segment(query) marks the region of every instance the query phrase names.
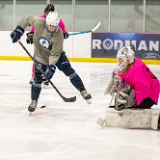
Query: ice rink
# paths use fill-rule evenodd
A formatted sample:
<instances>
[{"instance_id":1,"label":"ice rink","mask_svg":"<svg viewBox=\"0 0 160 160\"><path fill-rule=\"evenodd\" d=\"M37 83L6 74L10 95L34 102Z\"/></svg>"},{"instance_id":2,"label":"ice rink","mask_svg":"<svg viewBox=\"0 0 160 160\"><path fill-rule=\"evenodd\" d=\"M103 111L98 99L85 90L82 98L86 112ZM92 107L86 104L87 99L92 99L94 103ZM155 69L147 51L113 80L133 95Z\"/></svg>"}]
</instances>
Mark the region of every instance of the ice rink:
<instances>
[{"instance_id":1,"label":"ice rink","mask_svg":"<svg viewBox=\"0 0 160 160\"><path fill-rule=\"evenodd\" d=\"M64 102L54 89L50 86L42 90L37 109L31 116L29 116L28 107L31 101L30 96L30 88L29 81L31 77L31 72L32 62L12 61L0 61L0 142L0 160L160 160L160 131L140 129L129 129L106 127L102 127L96 124L99 117L104 117L105 113L105 108L109 106L111 98L110 96L104 96L104 91L111 77L110 73L117 64L80 63L71 63L73 67L82 79L89 93L92 93L92 104L88 105L82 98L79 93L70 83L69 79L61 72L57 68L57 70L52 81L62 94L63 96L68 97L77 96L77 101L72 103ZM149 65L149 67L160 80L160 66L153 65ZM43 105L46 105L46 108L39 108ZM159 106L154 106L154 108L160 108L160 103Z\"/></svg>"}]
</instances>

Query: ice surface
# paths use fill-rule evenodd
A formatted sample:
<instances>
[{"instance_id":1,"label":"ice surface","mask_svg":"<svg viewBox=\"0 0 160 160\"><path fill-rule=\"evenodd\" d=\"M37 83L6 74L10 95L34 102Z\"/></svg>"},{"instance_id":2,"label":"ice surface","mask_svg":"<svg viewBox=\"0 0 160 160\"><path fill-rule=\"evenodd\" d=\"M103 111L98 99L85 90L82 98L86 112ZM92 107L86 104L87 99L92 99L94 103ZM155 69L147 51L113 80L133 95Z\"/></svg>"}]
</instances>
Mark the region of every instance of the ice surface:
<instances>
[{"instance_id":1,"label":"ice surface","mask_svg":"<svg viewBox=\"0 0 160 160\"><path fill-rule=\"evenodd\" d=\"M103 95L106 86L110 79L110 74L115 65L116 64L80 63L72 63L73 67L82 79L89 93L93 94L92 104L88 105L82 98L79 93L70 83L68 77L58 70L52 80L54 84L65 97L77 96L77 101L73 103L67 103L63 101L52 87L50 86L42 90L37 109L30 117L27 109L30 102L30 88L29 81L31 77L31 70L32 62L8 61L1 61L0 64L0 141L0 160L160 160L160 131L140 129L129 129L106 127L102 127L96 124L99 117L104 117L105 109L110 104L111 97ZM160 71L159 66L153 66L149 66L156 76L160 79ZM46 108L39 108L43 105L46 105Z\"/></svg>"}]
</instances>

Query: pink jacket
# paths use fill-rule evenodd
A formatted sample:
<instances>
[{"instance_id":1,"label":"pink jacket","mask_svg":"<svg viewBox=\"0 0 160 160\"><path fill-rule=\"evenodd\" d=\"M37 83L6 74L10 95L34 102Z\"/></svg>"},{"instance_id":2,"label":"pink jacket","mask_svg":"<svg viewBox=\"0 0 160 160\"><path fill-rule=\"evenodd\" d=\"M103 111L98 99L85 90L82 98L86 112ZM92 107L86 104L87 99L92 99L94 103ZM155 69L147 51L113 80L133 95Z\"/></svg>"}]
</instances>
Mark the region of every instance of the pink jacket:
<instances>
[{"instance_id":1,"label":"pink jacket","mask_svg":"<svg viewBox=\"0 0 160 160\"><path fill-rule=\"evenodd\" d=\"M160 91L160 83L158 79L155 76L143 62L139 59L135 58L135 61L132 67L128 70L126 74L119 73L119 76L122 77L127 84L130 84L131 88L134 90L136 97L136 101L137 105L141 105L140 104L144 99L150 97L157 105Z\"/></svg>"},{"instance_id":2,"label":"pink jacket","mask_svg":"<svg viewBox=\"0 0 160 160\"><path fill-rule=\"evenodd\" d=\"M59 27L61 28L63 33L64 33L68 32L66 31L64 21L63 23L62 19L60 19ZM46 15L44 14L40 16L41 18L46 19ZM34 32L34 27L33 25L30 31L30 32Z\"/></svg>"}]
</instances>

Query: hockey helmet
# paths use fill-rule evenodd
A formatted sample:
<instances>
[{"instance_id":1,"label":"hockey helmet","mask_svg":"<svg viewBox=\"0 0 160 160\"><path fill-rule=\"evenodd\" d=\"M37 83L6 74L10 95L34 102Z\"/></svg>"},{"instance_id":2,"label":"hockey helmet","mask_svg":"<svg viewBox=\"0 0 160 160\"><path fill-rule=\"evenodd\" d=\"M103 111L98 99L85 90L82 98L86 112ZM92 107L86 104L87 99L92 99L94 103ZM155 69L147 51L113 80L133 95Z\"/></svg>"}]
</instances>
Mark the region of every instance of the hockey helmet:
<instances>
[{"instance_id":1,"label":"hockey helmet","mask_svg":"<svg viewBox=\"0 0 160 160\"><path fill-rule=\"evenodd\" d=\"M49 13L46 18L46 24L50 26L58 26L60 21L60 20L59 16L57 12L51 12L53 11L49 12Z\"/></svg>"},{"instance_id":2,"label":"hockey helmet","mask_svg":"<svg viewBox=\"0 0 160 160\"><path fill-rule=\"evenodd\" d=\"M44 12L45 13L48 11L53 11L53 13L55 9L54 6L55 5L49 4L45 7Z\"/></svg>"},{"instance_id":3,"label":"hockey helmet","mask_svg":"<svg viewBox=\"0 0 160 160\"><path fill-rule=\"evenodd\" d=\"M130 62L128 63L131 64L133 63L135 58L135 54L133 50L132 51L130 44L129 46L125 46L118 50L117 57L118 59L122 59L124 63Z\"/></svg>"}]
</instances>

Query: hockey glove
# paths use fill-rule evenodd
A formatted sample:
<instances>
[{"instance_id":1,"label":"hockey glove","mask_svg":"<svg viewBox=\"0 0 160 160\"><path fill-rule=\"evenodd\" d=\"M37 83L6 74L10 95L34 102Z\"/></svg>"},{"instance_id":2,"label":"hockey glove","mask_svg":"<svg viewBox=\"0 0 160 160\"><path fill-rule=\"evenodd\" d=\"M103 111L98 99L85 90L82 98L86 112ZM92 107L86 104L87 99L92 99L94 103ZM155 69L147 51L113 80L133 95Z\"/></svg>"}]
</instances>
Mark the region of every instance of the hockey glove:
<instances>
[{"instance_id":1,"label":"hockey glove","mask_svg":"<svg viewBox=\"0 0 160 160\"><path fill-rule=\"evenodd\" d=\"M21 37L23 35L24 31L24 30L21 26L17 26L15 29L10 35L13 43L17 42Z\"/></svg>"},{"instance_id":2,"label":"hockey glove","mask_svg":"<svg viewBox=\"0 0 160 160\"><path fill-rule=\"evenodd\" d=\"M47 84L48 81L44 75L42 75L42 80L45 84L46 81Z\"/></svg>"},{"instance_id":3,"label":"hockey glove","mask_svg":"<svg viewBox=\"0 0 160 160\"><path fill-rule=\"evenodd\" d=\"M114 93L120 90L122 86L122 80L123 82L122 78L117 75L118 74L112 73L112 76L110 81L104 93L104 95L108 94L112 96L114 95Z\"/></svg>"},{"instance_id":4,"label":"hockey glove","mask_svg":"<svg viewBox=\"0 0 160 160\"><path fill-rule=\"evenodd\" d=\"M113 73L110 80L110 81L104 93L104 95L110 94L110 91L114 83L114 78Z\"/></svg>"},{"instance_id":5,"label":"hockey glove","mask_svg":"<svg viewBox=\"0 0 160 160\"><path fill-rule=\"evenodd\" d=\"M121 88L121 91L117 93L115 100L115 109L117 110L126 109L132 107L136 105L136 99L134 90L132 89L131 88L127 83L122 90Z\"/></svg>"},{"instance_id":6,"label":"hockey glove","mask_svg":"<svg viewBox=\"0 0 160 160\"><path fill-rule=\"evenodd\" d=\"M48 67L45 74L46 79L51 79L52 78L54 74L56 69L55 65L48 65Z\"/></svg>"},{"instance_id":7,"label":"hockey glove","mask_svg":"<svg viewBox=\"0 0 160 160\"><path fill-rule=\"evenodd\" d=\"M64 37L64 39L66 39L70 36L69 35L66 31L66 33L63 33Z\"/></svg>"},{"instance_id":8,"label":"hockey glove","mask_svg":"<svg viewBox=\"0 0 160 160\"><path fill-rule=\"evenodd\" d=\"M46 86L50 85L49 84L48 78L47 80L46 78L43 74L42 76L42 80L44 85Z\"/></svg>"},{"instance_id":9,"label":"hockey glove","mask_svg":"<svg viewBox=\"0 0 160 160\"><path fill-rule=\"evenodd\" d=\"M127 108L127 106L126 108L128 100L128 95L126 93L119 91L121 92L118 92L115 98L115 109L117 110L121 110Z\"/></svg>"},{"instance_id":10,"label":"hockey glove","mask_svg":"<svg viewBox=\"0 0 160 160\"><path fill-rule=\"evenodd\" d=\"M26 42L28 44L33 44L33 38L34 32L30 32L25 35L27 35Z\"/></svg>"}]
</instances>

